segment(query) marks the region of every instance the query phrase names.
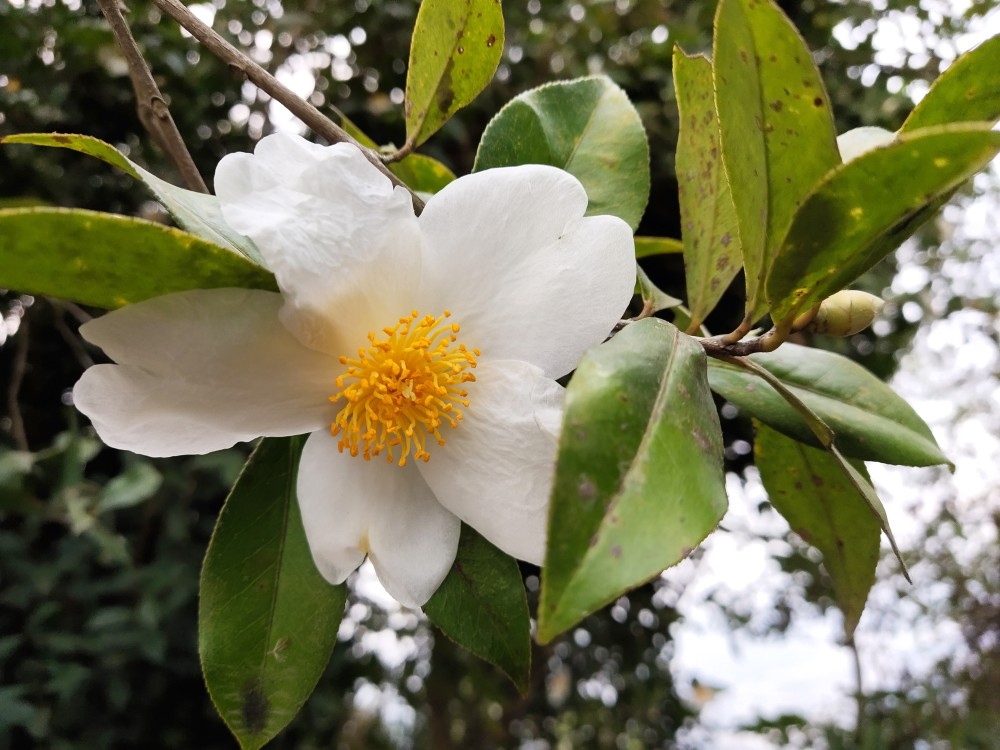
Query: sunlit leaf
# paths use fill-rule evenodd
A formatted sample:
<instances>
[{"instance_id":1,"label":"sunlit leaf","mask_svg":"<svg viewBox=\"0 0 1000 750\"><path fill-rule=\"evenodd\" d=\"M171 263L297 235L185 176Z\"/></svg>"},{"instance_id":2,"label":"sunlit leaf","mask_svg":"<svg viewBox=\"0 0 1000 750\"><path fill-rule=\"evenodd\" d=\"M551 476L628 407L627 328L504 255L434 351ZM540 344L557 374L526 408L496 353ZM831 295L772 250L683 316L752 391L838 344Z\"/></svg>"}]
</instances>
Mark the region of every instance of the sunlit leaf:
<instances>
[{"instance_id":1,"label":"sunlit leaf","mask_svg":"<svg viewBox=\"0 0 1000 750\"><path fill-rule=\"evenodd\" d=\"M346 586L330 586L318 573L308 549L294 489L302 438L262 439L235 485L219 517L202 569L199 608L199 648L205 680L216 707L245 750L260 748L292 720L314 688L329 661L344 609Z\"/></svg>"},{"instance_id":2,"label":"sunlit leaf","mask_svg":"<svg viewBox=\"0 0 1000 750\"><path fill-rule=\"evenodd\" d=\"M680 118L680 133L677 146L676 163L681 215L688 308L691 316L688 331L697 329L712 310L742 266L742 258L736 214L728 181L722 161L718 118L716 113L711 62L705 57L689 57L676 47L673 57L673 71Z\"/></svg>"},{"instance_id":3,"label":"sunlit leaf","mask_svg":"<svg viewBox=\"0 0 1000 750\"><path fill-rule=\"evenodd\" d=\"M927 426L910 405L870 372L846 357L822 350L785 343L774 352L750 355L749 359L773 374L833 430L836 443L847 456L887 463L920 466L948 463ZM708 376L712 389L749 415L798 440L819 447L819 442L800 414L769 385L758 377L734 365L710 359Z\"/></svg>"},{"instance_id":4,"label":"sunlit leaf","mask_svg":"<svg viewBox=\"0 0 1000 750\"><path fill-rule=\"evenodd\" d=\"M36 294L43 294L103 308L114 308L172 292L204 288L238 287L276 290L274 278L269 272L243 257L186 232L139 219L76 209L35 208L0 210L0 287Z\"/></svg>"},{"instance_id":5,"label":"sunlit leaf","mask_svg":"<svg viewBox=\"0 0 1000 750\"><path fill-rule=\"evenodd\" d=\"M564 169L581 181L589 198L588 215L612 214L623 218L635 231L650 195L649 150L644 128L638 114L623 90L606 77L589 77L570 81L550 83L524 93L509 102L490 122L479 145L474 170L481 171L489 168L525 164L546 164Z\"/></svg>"},{"instance_id":6,"label":"sunlit leaf","mask_svg":"<svg viewBox=\"0 0 1000 750\"><path fill-rule=\"evenodd\" d=\"M794 532L822 553L824 566L831 577L836 600L844 615L846 636L850 638L859 620L875 577L875 570L879 555L880 524L865 499L847 477L837 459L825 451L809 447L755 421L754 457L756 465L772 506L786 519ZM871 486L862 462L851 462L865 482Z\"/></svg>"},{"instance_id":7,"label":"sunlit leaf","mask_svg":"<svg viewBox=\"0 0 1000 750\"><path fill-rule=\"evenodd\" d=\"M671 238L658 237L634 236L635 254L637 259L659 255L683 253L684 249L683 243L679 240Z\"/></svg>"},{"instance_id":8,"label":"sunlit leaf","mask_svg":"<svg viewBox=\"0 0 1000 750\"><path fill-rule=\"evenodd\" d=\"M721 429L705 376L705 355L701 346L666 322L649 318L631 325L584 357L568 387L550 515L547 555L543 569L538 636L544 643L605 604L684 558L715 528L726 509Z\"/></svg>"},{"instance_id":9,"label":"sunlit leaf","mask_svg":"<svg viewBox=\"0 0 1000 750\"><path fill-rule=\"evenodd\" d=\"M1000 35L991 38L958 58L936 79L927 93L916 106L902 126L901 132L951 123L978 121L994 123L1000 118Z\"/></svg>"},{"instance_id":10,"label":"sunlit leaf","mask_svg":"<svg viewBox=\"0 0 1000 750\"><path fill-rule=\"evenodd\" d=\"M179 188L157 177L130 161L110 145L90 136L66 134L18 134L4 137L1 142L5 144L27 144L71 149L97 158L120 169L145 184L182 228L214 244L243 255L259 264L264 265L259 253L250 239L234 231L224 221L218 199L214 196Z\"/></svg>"},{"instance_id":11,"label":"sunlit leaf","mask_svg":"<svg viewBox=\"0 0 1000 750\"><path fill-rule=\"evenodd\" d=\"M500 0L423 0L420 5L412 38L407 76L404 110L408 144L419 145L442 126L457 110L467 105L488 85L499 63L504 45L504 25Z\"/></svg>"},{"instance_id":12,"label":"sunlit leaf","mask_svg":"<svg viewBox=\"0 0 1000 750\"><path fill-rule=\"evenodd\" d=\"M772 0L721 0L717 9L714 52L716 104L721 127L722 150L738 220L747 282L747 311L755 320L768 311L763 286L769 267L797 207L823 175L840 162L835 129L827 93L809 51L795 27Z\"/></svg>"},{"instance_id":13,"label":"sunlit leaf","mask_svg":"<svg viewBox=\"0 0 1000 750\"><path fill-rule=\"evenodd\" d=\"M766 286L773 318L785 320L844 287L873 266L906 239L931 214L924 210L988 164L1000 150L1000 133L983 124L966 124L925 129L902 134L896 143L866 153L829 173L800 207L777 254Z\"/></svg>"},{"instance_id":14,"label":"sunlit leaf","mask_svg":"<svg viewBox=\"0 0 1000 750\"><path fill-rule=\"evenodd\" d=\"M495 665L508 675L522 693L528 690L531 651L529 614L522 578L516 561L492 545L470 527L463 525L457 557L453 567L442 584L423 608L430 620L452 640L477 656Z\"/></svg>"}]
</instances>

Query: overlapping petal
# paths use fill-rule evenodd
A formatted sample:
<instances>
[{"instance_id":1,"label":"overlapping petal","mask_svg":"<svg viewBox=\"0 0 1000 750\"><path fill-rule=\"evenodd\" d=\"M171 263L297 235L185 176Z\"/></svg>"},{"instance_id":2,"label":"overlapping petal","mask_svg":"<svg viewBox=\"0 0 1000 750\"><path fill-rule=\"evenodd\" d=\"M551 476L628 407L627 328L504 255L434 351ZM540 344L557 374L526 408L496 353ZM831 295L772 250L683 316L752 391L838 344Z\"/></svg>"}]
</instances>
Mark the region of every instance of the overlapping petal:
<instances>
[{"instance_id":1,"label":"overlapping petal","mask_svg":"<svg viewBox=\"0 0 1000 750\"><path fill-rule=\"evenodd\" d=\"M288 304L282 315L288 327L308 345L331 354L339 354L337 331L347 331L360 337L387 324L386 310L394 317L407 313L420 267L419 235L409 193L397 188L365 159L358 149L345 143L323 148L283 133L262 138L253 154L230 154L219 163L215 183L226 221L238 231L253 239L276 278Z\"/></svg>"},{"instance_id":2,"label":"overlapping petal","mask_svg":"<svg viewBox=\"0 0 1000 750\"><path fill-rule=\"evenodd\" d=\"M554 471L564 389L533 365L516 361L491 361L477 368L477 381L471 393L471 402L458 428L445 430L446 445L435 447L429 462L417 464L424 478L442 504L508 554L538 564L543 561L548 502Z\"/></svg>"},{"instance_id":3,"label":"overlapping petal","mask_svg":"<svg viewBox=\"0 0 1000 750\"><path fill-rule=\"evenodd\" d=\"M308 438L301 457L297 487L304 528L314 560L323 576L333 583L341 582L369 555L381 583L392 596L406 606L419 607L427 601L450 570L456 554L460 531L460 520L443 507L413 466L399 467L377 458L369 462L337 451L337 441L326 431L318 431Z\"/></svg>"},{"instance_id":4,"label":"overlapping petal","mask_svg":"<svg viewBox=\"0 0 1000 750\"><path fill-rule=\"evenodd\" d=\"M586 349L603 340L624 311L632 295L635 281L634 247L630 227L614 216L584 217L588 196L574 176L552 167L533 165L485 171L464 177L448 185L430 200L420 219L424 255L419 307L446 307L454 311L470 342L491 358L523 360L539 366L550 377L561 377L574 367Z\"/></svg>"},{"instance_id":5,"label":"overlapping petal","mask_svg":"<svg viewBox=\"0 0 1000 750\"><path fill-rule=\"evenodd\" d=\"M261 291L237 289L193 290L153 299L114 311L81 326L81 334L120 364L90 367L74 388L74 404L91 419L103 441L114 447L155 457L209 452L263 436L283 436L306 433L330 421L335 410L328 401L338 362L300 344L278 320L281 295Z\"/></svg>"}]
</instances>

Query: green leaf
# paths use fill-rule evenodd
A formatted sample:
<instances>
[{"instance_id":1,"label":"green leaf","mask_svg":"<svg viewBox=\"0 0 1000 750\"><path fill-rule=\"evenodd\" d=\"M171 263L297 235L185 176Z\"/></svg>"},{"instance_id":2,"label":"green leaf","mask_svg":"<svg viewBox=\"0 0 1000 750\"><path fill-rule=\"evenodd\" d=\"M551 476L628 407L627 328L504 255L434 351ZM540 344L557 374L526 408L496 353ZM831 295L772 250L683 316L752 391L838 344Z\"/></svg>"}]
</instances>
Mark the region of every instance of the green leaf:
<instances>
[{"instance_id":1,"label":"green leaf","mask_svg":"<svg viewBox=\"0 0 1000 750\"><path fill-rule=\"evenodd\" d=\"M570 81L549 83L524 93L509 102L489 123L478 148L474 170L523 164L546 164L564 169L581 181L589 198L588 215L609 214L619 216L635 230L645 209L650 189L648 144L641 120L624 91L606 77L587 77Z\"/></svg>"},{"instance_id":2,"label":"green leaf","mask_svg":"<svg viewBox=\"0 0 1000 750\"><path fill-rule=\"evenodd\" d=\"M455 174L444 164L430 157L420 154L411 154L400 161L388 164L389 169L408 186L415 191L433 195L455 179Z\"/></svg>"},{"instance_id":3,"label":"green leaf","mask_svg":"<svg viewBox=\"0 0 1000 750\"><path fill-rule=\"evenodd\" d=\"M979 121L995 123L1000 117L1000 35L991 38L959 57L935 80L927 94L916 106L904 123L899 132L905 132L948 123Z\"/></svg>"},{"instance_id":4,"label":"green leaf","mask_svg":"<svg viewBox=\"0 0 1000 750\"><path fill-rule=\"evenodd\" d=\"M735 210L727 176L721 159L719 125L715 107L712 67L708 58L687 56L680 48L674 48L673 71L680 118L680 132L677 145L676 168L679 190L687 293L691 319L688 331L696 330L715 306L741 267L742 256Z\"/></svg>"},{"instance_id":5,"label":"green leaf","mask_svg":"<svg viewBox=\"0 0 1000 750\"><path fill-rule=\"evenodd\" d=\"M546 642L603 605L683 559L717 526L726 508L721 432L715 406L705 378L705 355L701 346L669 324L652 318L629 325L608 342L587 352L568 387L549 521L549 535L538 616L538 638Z\"/></svg>"},{"instance_id":6,"label":"green leaf","mask_svg":"<svg viewBox=\"0 0 1000 750\"><path fill-rule=\"evenodd\" d=\"M492 545L470 527L463 525L456 562L442 584L423 608L428 617L448 638L477 656L497 666L513 681L523 695L528 691L531 650L529 613L523 583L516 561Z\"/></svg>"},{"instance_id":7,"label":"green leaf","mask_svg":"<svg viewBox=\"0 0 1000 750\"><path fill-rule=\"evenodd\" d=\"M879 554L880 523L872 513L868 503L845 474L838 460L825 451L808 447L755 421L754 460L772 505L788 522L794 532L822 553L824 566L831 577L836 601L844 614L846 638L851 637L861 616L870 589L874 581ZM870 482L862 462L853 462L854 467L869 486Z\"/></svg>"},{"instance_id":8,"label":"green leaf","mask_svg":"<svg viewBox=\"0 0 1000 750\"><path fill-rule=\"evenodd\" d=\"M714 52L716 103L721 129L722 152L733 193L747 279L747 312L754 321L767 312L763 286L771 263L797 207L822 177L840 162L835 129L827 93L806 44L789 20L771 0L721 0L717 9Z\"/></svg>"},{"instance_id":9,"label":"green leaf","mask_svg":"<svg viewBox=\"0 0 1000 750\"><path fill-rule=\"evenodd\" d=\"M767 281L767 294L774 320L787 320L846 286L892 251L932 214L926 210L990 162L1000 150L1000 133L981 123L938 127L901 134L897 142L868 152L829 173L800 207L780 248Z\"/></svg>"},{"instance_id":10,"label":"green leaf","mask_svg":"<svg viewBox=\"0 0 1000 750\"><path fill-rule=\"evenodd\" d=\"M127 217L76 209L37 208L0 210L0 287L16 289L23 292L48 295L102 308L114 308L172 292L203 288L239 287L276 290L275 280L269 272L242 257L191 234L155 223Z\"/></svg>"},{"instance_id":11,"label":"green leaf","mask_svg":"<svg viewBox=\"0 0 1000 750\"><path fill-rule=\"evenodd\" d=\"M832 352L785 343L774 352L750 355L749 359L770 372L834 431L836 444L847 456L893 464L923 466L948 463L927 426L907 402L896 394L883 382L852 360ZM747 414L800 441L818 447L819 442L800 414L773 388L758 377L734 365L710 358L708 376L711 388Z\"/></svg>"},{"instance_id":12,"label":"green leaf","mask_svg":"<svg viewBox=\"0 0 1000 750\"><path fill-rule=\"evenodd\" d=\"M260 254L250 239L234 231L224 221L218 199L214 196L179 188L157 177L130 161L110 145L90 136L66 134L18 134L4 137L0 142L4 144L27 144L71 149L99 159L120 169L145 184L181 227L209 242L247 257L255 263L263 265Z\"/></svg>"},{"instance_id":13,"label":"green leaf","mask_svg":"<svg viewBox=\"0 0 1000 750\"><path fill-rule=\"evenodd\" d=\"M408 145L418 146L441 127L456 111L470 103L489 83L499 63L504 45L504 24L500 0L423 0L420 5L411 42L404 109Z\"/></svg>"},{"instance_id":14,"label":"green leaf","mask_svg":"<svg viewBox=\"0 0 1000 750\"><path fill-rule=\"evenodd\" d=\"M199 649L205 681L217 709L244 749L260 748L291 721L311 693L329 661L344 609L346 586L330 586L317 571L307 545L294 489L302 438L264 439L260 442L237 481L219 517L202 569L199 608Z\"/></svg>"},{"instance_id":15,"label":"green leaf","mask_svg":"<svg viewBox=\"0 0 1000 750\"><path fill-rule=\"evenodd\" d=\"M683 253L684 247L682 242L672 238L635 236L634 238L636 259L659 255Z\"/></svg>"},{"instance_id":16,"label":"green leaf","mask_svg":"<svg viewBox=\"0 0 1000 750\"><path fill-rule=\"evenodd\" d=\"M636 270L637 276L636 288L644 303L644 317L655 313L681 305L682 301L662 291L649 277L641 267L637 266Z\"/></svg>"},{"instance_id":17,"label":"green leaf","mask_svg":"<svg viewBox=\"0 0 1000 750\"><path fill-rule=\"evenodd\" d=\"M110 480L103 488L95 510L98 513L134 506L152 497L162 485L163 477L148 460L138 460L126 455L127 464L125 470Z\"/></svg>"}]
</instances>

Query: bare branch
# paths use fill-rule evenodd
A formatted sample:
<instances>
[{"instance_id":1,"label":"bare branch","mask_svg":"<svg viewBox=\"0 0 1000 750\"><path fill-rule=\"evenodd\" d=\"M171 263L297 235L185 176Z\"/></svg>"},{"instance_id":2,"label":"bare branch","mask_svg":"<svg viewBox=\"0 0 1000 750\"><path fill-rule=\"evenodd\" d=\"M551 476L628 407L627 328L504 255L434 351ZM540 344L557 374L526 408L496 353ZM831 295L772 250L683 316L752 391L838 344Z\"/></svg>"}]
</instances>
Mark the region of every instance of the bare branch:
<instances>
[{"instance_id":1,"label":"bare branch","mask_svg":"<svg viewBox=\"0 0 1000 750\"><path fill-rule=\"evenodd\" d=\"M403 187L410 192L415 212L419 214L425 205L418 196L386 167L378 153L365 147L313 106L304 100L195 16L188 8L176 0L152 0L156 6L190 33L210 52L228 65L230 69L246 78L283 105L315 133L330 143L348 142L359 148L366 158L396 185Z\"/></svg>"},{"instance_id":2,"label":"bare branch","mask_svg":"<svg viewBox=\"0 0 1000 750\"><path fill-rule=\"evenodd\" d=\"M101 9L108 21L127 62L130 77L136 97L139 119L158 145L167 155L180 173L185 183L190 189L204 193L209 192L173 120L165 100L153 79L151 72L137 45L123 16L119 0L98 0Z\"/></svg>"},{"instance_id":3,"label":"bare branch","mask_svg":"<svg viewBox=\"0 0 1000 750\"><path fill-rule=\"evenodd\" d=\"M7 402L8 412L11 423L10 431L17 450L26 451L30 449L19 404L19 392L26 372L29 341L28 330L28 318L26 313L21 316L19 328L14 343L14 352L11 375L7 390Z\"/></svg>"}]
</instances>

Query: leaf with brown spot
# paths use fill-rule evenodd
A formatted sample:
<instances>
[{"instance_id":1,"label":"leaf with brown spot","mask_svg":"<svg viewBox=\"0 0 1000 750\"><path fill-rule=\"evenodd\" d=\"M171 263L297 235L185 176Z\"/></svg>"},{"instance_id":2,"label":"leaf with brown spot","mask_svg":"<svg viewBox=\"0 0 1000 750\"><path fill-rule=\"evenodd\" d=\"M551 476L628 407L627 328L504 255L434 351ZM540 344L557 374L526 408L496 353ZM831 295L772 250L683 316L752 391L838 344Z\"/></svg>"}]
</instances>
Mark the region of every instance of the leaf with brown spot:
<instances>
[{"instance_id":1,"label":"leaf with brown spot","mask_svg":"<svg viewBox=\"0 0 1000 750\"><path fill-rule=\"evenodd\" d=\"M302 526L295 489L302 438L265 438L260 442L241 473L220 514L202 568L199 602L199 649L205 681L214 704L244 750L262 747L292 720L311 693L329 661L345 606L346 585L332 586L323 579L313 563Z\"/></svg>"},{"instance_id":2,"label":"leaf with brown spot","mask_svg":"<svg viewBox=\"0 0 1000 750\"><path fill-rule=\"evenodd\" d=\"M412 37L404 103L407 145L418 146L434 133L457 111L471 102L490 82L500 61L504 38L504 22L499 0L423 0L420 5Z\"/></svg>"},{"instance_id":3,"label":"leaf with brown spot","mask_svg":"<svg viewBox=\"0 0 1000 750\"><path fill-rule=\"evenodd\" d=\"M906 132L923 128L951 123L978 121L994 124L1000 117L1000 35L996 35L959 57L936 79L927 93L916 106L899 131Z\"/></svg>"},{"instance_id":4,"label":"leaf with brown spot","mask_svg":"<svg viewBox=\"0 0 1000 750\"><path fill-rule=\"evenodd\" d=\"M772 315L776 320L788 320L847 285L885 257L914 232L949 193L989 163L1000 150L1000 132L993 131L991 125L979 123L933 127L900 134L895 143L868 152L825 175L799 207L777 253L765 288Z\"/></svg>"},{"instance_id":5,"label":"leaf with brown spot","mask_svg":"<svg viewBox=\"0 0 1000 750\"><path fill-rule=\"evenodd\" d=\"M768 311L763 287L769 268L796 209L817 182L840 162L832 113L821 77L800 34L772 0L720 0L716 16L713 62L717 109L721 125L722 152L732 190L747 280L747 312L755 320Z\"/></svg>"},{"instance_id":6,"label":"leaf with brown spot","mask_svg":"<svg viewBox=\"0 0 1000 750\"><path fill-rule=\"evenodd\" d=\"M732 195L720 154L719 125L715 105L711 62L703 56L689 57L678 46L673 54L673 72L680 117L680 128L676 157L676 172L678 181L688 307L691 312L687 332L696 332L741 268L742 254L738 239L739 231Z\"/></svg>"},{"instance_id":7,"label":"leaf with brown spot","mask_svg":"<svg viewBox=\"0 0 1000 750\"><path fill-rule=\"evenodd\" d=\"M704 350L696 341L659 319L646 319L629 325L611 340L587 353L569 384L550 512L548 546L542 576L538 637L544 643L579 622L583 617L675 564L717 526L726 508L721 429L706 378Z\"/></svg>"}]
</instances>

